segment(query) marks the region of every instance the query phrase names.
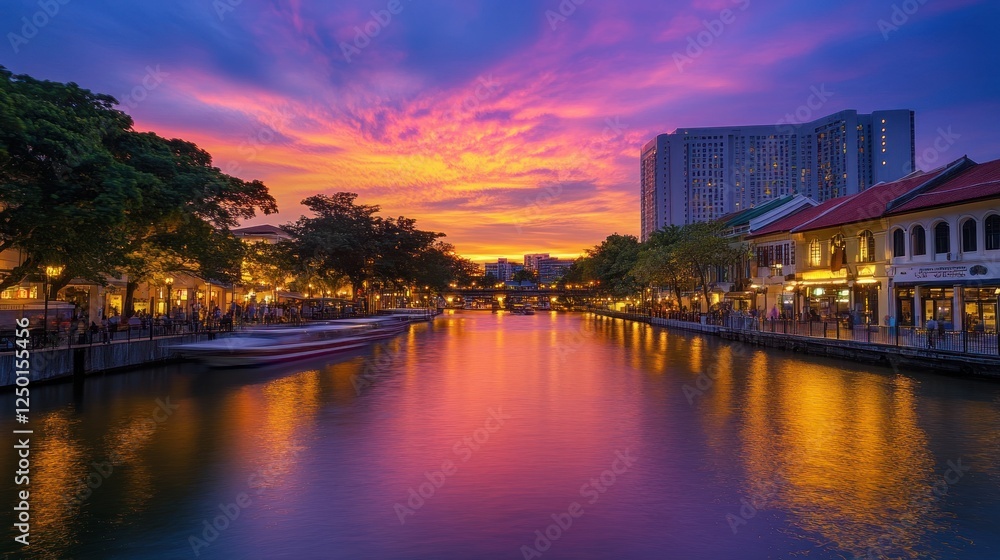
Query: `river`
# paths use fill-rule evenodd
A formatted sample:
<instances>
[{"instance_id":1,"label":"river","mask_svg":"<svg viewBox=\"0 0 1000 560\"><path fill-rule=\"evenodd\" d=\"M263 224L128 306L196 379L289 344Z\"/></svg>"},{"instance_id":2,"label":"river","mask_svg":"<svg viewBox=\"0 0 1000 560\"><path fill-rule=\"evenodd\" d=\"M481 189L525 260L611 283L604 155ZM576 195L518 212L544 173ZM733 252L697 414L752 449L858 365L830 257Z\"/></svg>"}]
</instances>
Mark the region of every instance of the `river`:
<instances>
[{"instance_id":1,"label":"river","mask_svg":"<svg viewBox=\"0 0 1000 560\"><path fill-rule=\"evenodd\" d=\"M24 550L9 537L1 548L33 558L461 559L878 558L1000 558L1000 383L854 364L753 347L593 315L542 313L530 316L457 311L415 326L402 336L332 363L306 362L275 369L209 370L190 363L90 378L80 387L70 383L32 387L31 545ZM13 425L14 394L5 392L0 405L8 435ZM12 475L0 483L9 512L16 503ZM16 457L10 447L0 458L2 473L14 473Z\"/></svg>"}]
</instances>

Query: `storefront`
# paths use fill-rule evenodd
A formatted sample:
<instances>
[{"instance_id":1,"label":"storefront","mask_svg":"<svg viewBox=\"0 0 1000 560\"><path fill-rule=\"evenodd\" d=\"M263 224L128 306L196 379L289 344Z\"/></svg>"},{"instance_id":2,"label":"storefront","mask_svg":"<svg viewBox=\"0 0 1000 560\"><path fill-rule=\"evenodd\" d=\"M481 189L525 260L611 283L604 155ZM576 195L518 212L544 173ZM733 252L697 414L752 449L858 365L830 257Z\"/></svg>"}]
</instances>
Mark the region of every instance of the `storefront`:
<instances>
[{"instance_id":1,"label":"storefront","mask_svg":"<svg viewBox=\"0 0 1000 560\"><path fill-rule=\"evenodd\" d=\"M878 324L881 320L879 301L881 289L881 283L876 281L868 282L857 281L854 285L853 290L853 294L854 308L860 321L867 324Z\"/></svg>"},{"instance_id":2,"label":"storefront","mask_svg":"<svg viewBox=\"0 0 1000 560\"><path fill-rule=\"evenodd\" d=\"M899 324L922 326L932 318L945 323L945 329L990 331L997 328L997 305L1000 283L993 265L973 264L906 266L893 268L894 294Z\"/></svg>"},{"instance_id":3,"label":"storefront","mask_svg":"<svg viewBox=\"0 0 1000 560\"><path fill-rule=\"evenodd\" d=\"M998 297L997 292L1000 288L1000 284L994 287L977 287L965 288L963 297L964 315L963 325L965 330L972 331L991 331L997 329Z\"/></svg>"},{"instance_id":4,"label":"storefront","mask_svg":"<svg viewBox=\"0 0 1000 560\"><path fill-rule=\"evenodd\" d=\"M850 309L850 297L851 291L846 284L830 284L828 285L809 285L804 288L805 308L811 317L818 317L823 320L833 320L847 315Z\"/></svg>"},{"instance_id":5,"label":"storefront","mask_svg":"<svg viewBox=\"0 0 1000 560\"><path fill-rule=\"evenodd\" d=\"M946 329L960 328L972 331L979 330L991 331L997 328L997 299L996 290L1000 288L999 282L997 286L962 286L954 287L932 286L904 286L896 288L897 307L900 311L899 320L901 325L914 325L914 318L919 318L921 326L932 318L944 322Z\"/></svg>"}]
</instances>

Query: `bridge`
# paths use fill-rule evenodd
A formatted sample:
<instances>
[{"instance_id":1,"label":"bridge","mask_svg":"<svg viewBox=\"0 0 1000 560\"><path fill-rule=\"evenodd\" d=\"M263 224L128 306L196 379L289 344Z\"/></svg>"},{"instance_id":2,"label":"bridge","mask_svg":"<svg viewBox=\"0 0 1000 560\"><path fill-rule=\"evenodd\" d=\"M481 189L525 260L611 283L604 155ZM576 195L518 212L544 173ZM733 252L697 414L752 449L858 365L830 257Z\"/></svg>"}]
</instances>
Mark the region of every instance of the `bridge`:
<instances>
[{"instance_id":1,"label":"bridge","mask_svg":"<svg viewBox=\"0 0 1000 560\"><path fill-rule=\"evenodd\" d=\"M441 293L451 307L460 307L468 303L475 307L491 308L494 301L504 306L511 304L521 303L553 305L568 305L581 304L585 301L592 301L597 295L593 289L587 288L564 288L532 286L522 286L508 287L496 288L451 288Z\"/></svg>"}]
</instances>

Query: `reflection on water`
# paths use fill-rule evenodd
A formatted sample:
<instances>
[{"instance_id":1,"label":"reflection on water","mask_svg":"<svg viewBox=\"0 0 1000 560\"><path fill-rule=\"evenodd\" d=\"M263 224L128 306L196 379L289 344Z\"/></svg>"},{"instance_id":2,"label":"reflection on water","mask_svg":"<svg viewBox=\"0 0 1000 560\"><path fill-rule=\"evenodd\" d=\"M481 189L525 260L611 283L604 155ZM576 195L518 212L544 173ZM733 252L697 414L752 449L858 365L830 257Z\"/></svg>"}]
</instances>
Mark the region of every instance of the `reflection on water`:
<instances>
[{"instance_id":1,"label":"reflection on water","mask_svg":"<svg viewBox=\"0 0 1000 560\"><path fill-rule=\"evenodd\" d=\"M603 318L549 313L526 316L456 312L334 363L310 362L273 370L213 371L185 365L90 379L80 393L65 385L33 387L31 558L185 558L351 558L523 558L525 546L544 551L544 558L911 558L994 557L1000 545L1000 471L1000 384L871 368L770 351ZM576 502L583 511L567 527L549 527ZM636 463L612 473L618 453L632 453ZM0 404L5 419L13 416L12 394ZM14 456L3 454L0 468L13 472ZM12 503L15 489L8 477L3 488Z\"/></svg>"}]
</instances>

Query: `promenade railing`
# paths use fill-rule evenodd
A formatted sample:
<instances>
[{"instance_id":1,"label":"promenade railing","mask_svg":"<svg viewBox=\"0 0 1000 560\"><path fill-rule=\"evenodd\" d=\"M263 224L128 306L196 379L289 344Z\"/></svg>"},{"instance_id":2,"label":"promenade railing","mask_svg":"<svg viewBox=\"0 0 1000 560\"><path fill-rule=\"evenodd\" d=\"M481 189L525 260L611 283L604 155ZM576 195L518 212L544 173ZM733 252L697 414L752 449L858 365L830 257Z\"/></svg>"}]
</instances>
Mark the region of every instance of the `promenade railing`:
<instances>
[{"instance_id":1,"label":"promenade railing","mask_svg":"<svg viewBox=\"0 0 1000 560\"><path fill-rule=\"evenodd\" d=\"M82 325L46 331L41 328L29 328L29 342L31 349L38 350L44 349L67 348L105 344L116 344L198 334L208 335L239 330L245 327L245 323L222 319L210 321L174 321L152 320L142 321L137 324L125 324L98 328L93 330ZM0 331L0 353L15 350L17 342L15 330Z\"/></svg>"},{"instance_id":2,"label":"promenade railing","mask_svg":"<svg viewBox=\"0 0 1000 560\"><path fill-rule=\"evenodd\" d=\"M759 332L792 336L838 340L859 343L991 356L1000 356L1000 344L996 331L986 330L933 330L910 326L889 326L852 323L845 319L837 320L804 321L788 319L772 319L747 315L687 312L651 312L650 316L679 321L717 326L732 331Z\"/></svg>"}]
</instances>

